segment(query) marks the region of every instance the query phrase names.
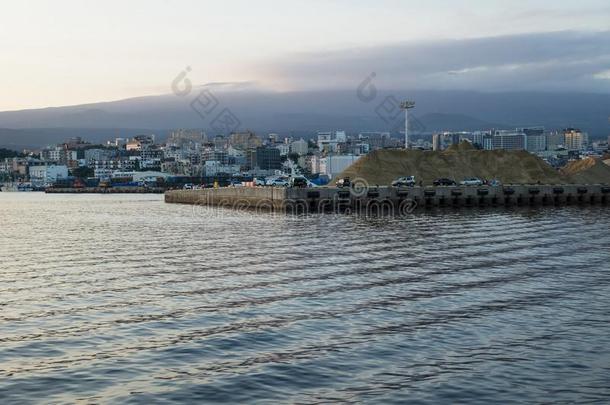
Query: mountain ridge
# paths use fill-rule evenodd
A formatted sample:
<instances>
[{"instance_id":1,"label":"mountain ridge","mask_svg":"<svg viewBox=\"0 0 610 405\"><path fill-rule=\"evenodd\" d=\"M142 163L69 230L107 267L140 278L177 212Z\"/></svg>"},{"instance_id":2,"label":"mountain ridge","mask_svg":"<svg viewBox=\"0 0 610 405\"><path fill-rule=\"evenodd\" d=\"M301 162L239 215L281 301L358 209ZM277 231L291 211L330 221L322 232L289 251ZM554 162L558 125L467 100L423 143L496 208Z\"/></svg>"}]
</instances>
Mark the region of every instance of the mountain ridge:
<instances>
[{"instance_id":1,"label":"mountain ridge","mask_svg":"<svg viewBox=\"0 0 610 405\"><path fill-rule=\"evenodd\" d=\"M414 132L456 131L538 125L553 129L568 127L578 127L596 137L607 136L610 132L607 109L610 104L610 94L582 93L550 93L532 92L490 93L459 91L417 90L379 90L373 100L366 102L353 90L304 91L294 92L269 92L258 89L225 90L221 87L204 86L195 88L186 98L171 94L135 97L120 100L78 105L0 112L0 144L34 144L41 146L50 138L44 135L62 128L74 131L90 129L95 130L118 130L131 133L131 129L143 129L154 132L164 132L173 128L202 128L211 135L215 134L213 121L221 111L230 111L240 124L236 129L242 130L249 129L258 133L275 132L300 135L314 133L319 130L343 129L349 132L368 131L390 131L396 134L402 129L403 117L395 104L390 115L383 108L389 101L396 102L407 97L415 100L417 104L411 115ZM205 90L212 94L217 106L210 114L198 114L190 105ZM21 130L28 141L22 142L13 130ZM37 141L37 133L43 133Z\"/></svg>"}]
</instances>

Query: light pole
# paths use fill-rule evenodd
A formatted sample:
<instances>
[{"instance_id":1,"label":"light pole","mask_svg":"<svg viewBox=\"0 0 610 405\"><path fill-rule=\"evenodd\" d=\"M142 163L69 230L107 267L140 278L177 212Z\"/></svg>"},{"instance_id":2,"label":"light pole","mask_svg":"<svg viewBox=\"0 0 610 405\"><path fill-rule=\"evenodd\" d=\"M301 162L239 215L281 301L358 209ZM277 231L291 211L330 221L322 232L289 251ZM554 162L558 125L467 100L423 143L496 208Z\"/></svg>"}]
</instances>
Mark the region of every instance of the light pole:
<instances>
[{"instance_id":1,"label":"light pole","mask_svg":"<svg viewBox=\"0 0 610 405\"><path fill-rule=\"evenodd\" d=\"M411 101L402 101L400 105L401 109L405 110L405 149L409 149L410 147L409 137L408 132L408 113L409 109L411 109L415 107L415 102Z\"/></svg>"}]
</instances>

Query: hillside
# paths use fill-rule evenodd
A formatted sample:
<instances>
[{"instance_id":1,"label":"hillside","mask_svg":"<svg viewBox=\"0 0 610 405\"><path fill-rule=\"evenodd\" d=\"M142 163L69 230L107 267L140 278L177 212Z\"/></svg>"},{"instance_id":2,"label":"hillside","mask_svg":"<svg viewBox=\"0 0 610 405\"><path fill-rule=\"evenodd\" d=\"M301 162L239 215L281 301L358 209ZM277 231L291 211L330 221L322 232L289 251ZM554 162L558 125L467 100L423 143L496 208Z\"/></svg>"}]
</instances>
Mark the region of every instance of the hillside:
<instances>
[{"instance_id":1,"label":"hillside","mask_svg":"<svg viewBox=\"0 0 610 405\"><path fill-rule=\"evenodd\" d=\"M459 181L468 177L477 177L483 179L498 179L506 184L513 183L540 183L553 184L578 182L600 182L596 176L594 181L588 181L589 172L573 179L558 172L547 164L541 159L525 151L511 151L497 150L491 151L477 150L467 143L463 143L458 147L453 147L441 152L413 150L380 150L363 157L345 170L339 177L362 178L371 184L388 185L393 180L401 176L415 175L418 182L422 180L424 184L430 184L437 178L445 177ZM605 181L610 183L610 173Z\"/></svg>"},{"instance_id":2,"label":"hillside","mask_svg":"<svg viewBox=\"0 0 610 405\"><path fill-rule=\"evenodd\" d=\"M590 158L571 162L561 170L563 174L570 177L574 181L580 183L610 183L610 166L600 159Z\"/></svg>"}]
</instances>

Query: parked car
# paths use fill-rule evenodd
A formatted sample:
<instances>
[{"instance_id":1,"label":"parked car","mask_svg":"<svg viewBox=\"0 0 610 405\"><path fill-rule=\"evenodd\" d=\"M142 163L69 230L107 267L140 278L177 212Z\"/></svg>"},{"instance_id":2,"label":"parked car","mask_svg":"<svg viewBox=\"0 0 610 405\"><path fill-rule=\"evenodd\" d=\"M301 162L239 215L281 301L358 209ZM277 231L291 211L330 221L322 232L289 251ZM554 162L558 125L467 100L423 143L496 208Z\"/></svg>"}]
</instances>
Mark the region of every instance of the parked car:
<instances>
[{"instance_id":1,"label":"parked car","mask_svg":"<svg viewBox=\"0 0 610 405\"><path fill-rule=\"evenodd\" d=\"M491 186L501 186L502 184L500 180L496 179L491 179L493 180L490 180L488 184Z\"/></svg>"},{"instance_id":2,"label":"parked car","mask_svg":"<svg viewBox=\"0 0 610 405\"><path fill-rule=\"evenodd\" d=\"M309 186L309 182L306 177L301 176L297 176L295 177L291 177L290 180L290 187L299 188L306 188Z\"/></svg>"},{"instance_id":3,"label":"parked car","mask_svg":"<svg viewBox=\"0 0 610 405\"><path fill-rule=\"evenodd\" d=\"M277 178L272 181L271 186L276 187L285 187L289 186L289 182L284 178Z\"/></svg>"},{"instance_id":4,"label":"parked car","mask_svg":"<svg viewBox=\"0 0 610 405\"><path fill-rule=\"evenodd\" d=\"M257 186L265 186L266 184L266 182L264 178L255 178L254 181L254 185Z\"/></svg>"},{"instance_id":5,"label":"parked car","mask_svg":"<svg viewBox=\"0 0 610 405\"><path fill-rule=\"evenodd\" d=\"M341 188L345 188L345 187L349 188L351 186L351 182L349 178L349 177L339 179L336 183L336 187Z\"/></svg>"},{"instance_id":6,"label":"parked car","mask_svg":"<svg viewBox=\"0 0 610 405\"><path fill-rule=\"evenodd\" d=\"M460 182L460 185L471 186L479 186L483 185L483 181L481 179L474 177L470 178L467 178Z\"/></svg>"},{"instance_id":7,"label":"parked car","mask_svg":"<svg viewBox=\"0 0 610 405\"><path fill-rule=\"evenodd\" d=\"M415 176L409 176L405 177L401 177L395 180L391 183L393 187L410 186L415 186L416 182L415 180Z\"/></svg>"},{"instance_id":8,"label":"parked car","mask_svg":"<svg viewBox=\"0 0 610 405\"><path fill-rule=\"evenodd\" d=\"M457 183L453 180L446 178L438 178L440 179L436 179L433 183L434 186L455 186L456 184Z\"/></svg>"}]
</instances>

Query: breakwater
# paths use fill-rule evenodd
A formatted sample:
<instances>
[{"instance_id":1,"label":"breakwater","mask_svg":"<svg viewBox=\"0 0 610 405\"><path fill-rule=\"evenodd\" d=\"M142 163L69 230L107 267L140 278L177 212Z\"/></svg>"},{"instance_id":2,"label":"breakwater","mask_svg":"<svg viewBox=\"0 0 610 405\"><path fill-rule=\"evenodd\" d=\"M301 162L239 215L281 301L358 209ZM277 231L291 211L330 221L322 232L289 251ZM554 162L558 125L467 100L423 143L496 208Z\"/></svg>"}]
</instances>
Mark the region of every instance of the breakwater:
<instances>
[{"instance_id":1,"label":"breakwater","mask_svg":"<svg viewBox=\"0 0 610 405\"><path fill-rule=\"evenodd\" d=\"M132 193L154 193L159 194L164 192L166 188L156 187L112 187L108 188L102 187L85 187L81 188L48 188L44 191L47 193L76 194L88 193L103 194Z\"/></svg>"},{"instance_id":2,"label":"breakwater","mask_svg":"<svg viewBox=\"0 0 610 405\"><path fill-rule=\"evenodd\" d=\"M323 212L346 209L367 210L392 210L396 212L409 212L415 209L438 207L466 207L572 205L607 204L610 199L610 186L600 185L506 185L500 186L378 187L339 188L333 187L307 188L253 187L231 187L214 189L169 191L165 193L165 202L209 206L216 206L239 209L248 209L278 211Z\"/></svg>"}]
</instances>

